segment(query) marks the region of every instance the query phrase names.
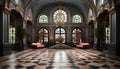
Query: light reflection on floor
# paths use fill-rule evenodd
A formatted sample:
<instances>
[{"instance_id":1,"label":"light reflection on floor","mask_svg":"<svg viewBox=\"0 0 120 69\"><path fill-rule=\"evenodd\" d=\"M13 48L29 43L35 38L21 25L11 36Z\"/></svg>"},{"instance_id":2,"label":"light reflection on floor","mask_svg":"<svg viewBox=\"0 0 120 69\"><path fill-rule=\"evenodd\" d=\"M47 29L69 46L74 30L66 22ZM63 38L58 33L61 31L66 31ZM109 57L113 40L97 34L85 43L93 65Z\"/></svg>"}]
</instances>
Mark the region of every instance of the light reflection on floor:
<instances>
[{"instance_id":1,"label":"light reflection on floor","mask_svg":"<svg viewBox=\"0 0 120 69\"><path fill-rule=\"evenodd\" d=\"M55 54L53 58L53 62L54 62L52 65L54 68L51 69L57 69L55 68L59 69L64 69L69 68L68 64L70 64L68 58L67 53L65 51L61 50L56 52L55 53ZM72 64L71 63L71 65L72 65Z\"/></svg>"},{"instance_id":2,"label":"light reflection on floor","mask_svg":"<svg viewBox=\"0 0 120 69\"><path fill-rule=\"evenodd\" d=\"M11 54L6 56L0 57L0 69L120 69L120 58L118 57L112 56L114 55L109 55L105 53L93 50L87 49L64 49L66 50L60 49L30 49L32 50L28 50L16 53Z\"/></svg>"}]
</instances>

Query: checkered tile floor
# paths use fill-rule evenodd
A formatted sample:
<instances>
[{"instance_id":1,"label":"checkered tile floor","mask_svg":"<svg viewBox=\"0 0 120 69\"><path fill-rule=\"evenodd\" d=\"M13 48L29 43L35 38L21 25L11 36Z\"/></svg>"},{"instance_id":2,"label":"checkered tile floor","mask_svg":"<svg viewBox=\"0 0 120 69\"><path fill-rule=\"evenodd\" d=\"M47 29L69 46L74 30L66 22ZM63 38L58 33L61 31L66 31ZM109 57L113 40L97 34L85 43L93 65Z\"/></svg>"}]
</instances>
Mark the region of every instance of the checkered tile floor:
<instances>
[{"instance_id":1,"label":"checkered tile floor","mask_svg":"<svg viewBox=\"0 0 120 69\"><path fill-rule=\"evenodd\" d=\"M61 49L28 49L30 50L21 51L23 52L13 53L13 54L1 57L0 58L0 69L120 69L120 58L115 56L109 55L98 51L87 49L83 50L85 49L63 49L65 50Z\"/></svg>"}]
</instances>

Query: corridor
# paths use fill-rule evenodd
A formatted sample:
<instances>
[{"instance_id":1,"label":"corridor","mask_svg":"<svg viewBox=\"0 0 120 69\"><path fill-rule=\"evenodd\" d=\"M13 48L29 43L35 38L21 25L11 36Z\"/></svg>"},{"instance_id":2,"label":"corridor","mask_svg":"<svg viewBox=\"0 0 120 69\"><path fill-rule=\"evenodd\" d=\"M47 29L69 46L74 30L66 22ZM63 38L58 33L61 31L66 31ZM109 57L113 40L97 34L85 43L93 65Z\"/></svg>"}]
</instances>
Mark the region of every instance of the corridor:
<instances>
[{"instance_id":1,"label":"corridor","mask_svg":"<svg viewBox=\"0 0 120 69\"><path fill-rule=\"evenodd\" d=\"M106 54L102 52L97 51L88 49L82 50L84 49L31 49L27 50L16 53L11 54L6 56L0 57L0 69L120 69L120 61L119 57L117 57L110 55Z\"/></svg>"}]
</instances>

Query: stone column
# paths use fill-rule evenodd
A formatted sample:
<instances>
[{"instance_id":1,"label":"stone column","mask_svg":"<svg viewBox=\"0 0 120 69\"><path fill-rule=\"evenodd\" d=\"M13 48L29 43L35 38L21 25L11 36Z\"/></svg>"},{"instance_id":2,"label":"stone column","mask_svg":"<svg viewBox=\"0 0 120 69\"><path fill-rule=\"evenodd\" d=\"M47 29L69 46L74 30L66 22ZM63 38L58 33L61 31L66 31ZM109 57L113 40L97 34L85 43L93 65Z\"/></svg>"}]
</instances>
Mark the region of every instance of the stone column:
<instances>
[{"instance_id":1,"label":"stone column","mask_svg":"<svg viewBox=\"0 0 120 69\"><path fill-rule=\"evenodd\" d=\"M4 44L8 44L9 42L9 29L10 19L10 15L8 14L3 13L3 35L4 33L3 38L4 41L3 42Z\"/></svg>"},{"instance_id":2,"label":"stone column","mask_svg":"<svg viewBox=\"0 0 120 69\"><path fill-rule=\"evenodd\" d=\"M23 49L27 49L26 39L26 35L23 39L23 47L24 45ZM24 28L26 32L27 31L26 28L26 23L27 22L23 21L23 30Z\"/></svg>"},{"instance_id":3,"label":"stone column","mask_svg":"<svg viewBox=\"0 0 120 69\"><path fill-rule=\"evenodd\" d=\"M120 56L120 0L115 0L115 4L116 14L116 55Z\"/></svg>"},{"instance_id":4,"label":"stone column","mask_svg":"<svg viewBox=\"0 0 120 69\"><path fill-rule=\"evenodd\" d=\"M109 15L109 19L110 29L110 45L108 45L108 50L109 52L107 53L114 54L115 54L116 50L116 13L112 13L114 14Z\"/></svg>"},{"instance_id":5,"label":"stone column","mask_svg":"<svg viewBox=\"0 0 120 69\"><path fill-rule=\"evenodd\" d=\"M97 50L97 39L95 33L95 31L97 27L97 22L95 22L94 25L94 44L93 48Z\"/></svg>"}]
</instances>

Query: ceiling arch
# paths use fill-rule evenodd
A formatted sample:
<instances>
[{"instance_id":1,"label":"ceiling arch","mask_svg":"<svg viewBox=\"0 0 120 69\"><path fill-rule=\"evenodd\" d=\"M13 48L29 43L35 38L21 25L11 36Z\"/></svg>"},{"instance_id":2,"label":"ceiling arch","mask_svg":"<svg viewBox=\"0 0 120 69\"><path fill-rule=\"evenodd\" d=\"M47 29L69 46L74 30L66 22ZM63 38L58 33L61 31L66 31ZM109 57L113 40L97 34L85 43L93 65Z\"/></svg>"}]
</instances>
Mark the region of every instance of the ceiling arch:
<instances>
[{"instance_id":1,"label":"ceiling arch","mask_svg":"<svg viewBox=\"0 0 120 69\"><path fill-rule=\"evenodd\" d=\"M80 10L84 12L90 9L88 8L91 8L94 12L95 8L94 10L95 6L93 0L24 0L24 5L25 3L24 7L26 12L30 9L32 9L33 13L33 15L37 13L38 12L38 8L39 9L46 5L56 3L60 3L61 2L66 3L77 6ZM85 15L87 16L86 13Z\"/></svg>"}]
</instances>

